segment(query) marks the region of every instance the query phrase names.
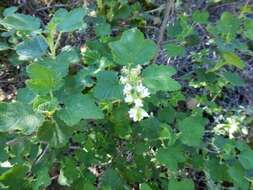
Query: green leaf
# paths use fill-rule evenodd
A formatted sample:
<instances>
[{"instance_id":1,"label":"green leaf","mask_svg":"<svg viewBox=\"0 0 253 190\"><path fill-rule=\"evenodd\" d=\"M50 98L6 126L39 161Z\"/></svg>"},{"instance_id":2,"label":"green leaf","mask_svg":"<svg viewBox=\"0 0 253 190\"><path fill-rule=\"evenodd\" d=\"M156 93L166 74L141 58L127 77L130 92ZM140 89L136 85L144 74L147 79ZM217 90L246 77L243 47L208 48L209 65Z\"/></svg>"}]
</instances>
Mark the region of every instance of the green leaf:
<instances>
[{"instance_id":1,"label":"green leaf","mask_svg":"<svg viewBox=\"0 0 253 190\"><path fill-rule=\"evenodd\" d=\"M181 87L179 83L170 77L176 73L175 69L169 66L161 65L157 65L153 64L144 69L143 73L142 71L143 81L144 85L152 92L150 93L155 93L158 91L175 91L180 89Z\"/></svg>"},{"instance_id":2,"label":"green leaf","mask_svg":"<svg viewBox=\"0 0 253 190\"><path fill-rule=\"evenodd\" d=\"M249 40L253 41L253 21L252 19L248 19L246 20L245 20L244 24L244 28L243 33L244 37L248 38Z\"/></svg>"},{"instance_id":3,"label":"green leaf","mask_svg":"<svg viewBox=\"0 0 253 190\"><path fill-rule=\"evenodd\" d=\"M178 146L172 146L165 149L160 149L157 151L156 158L158 162L164 165L170 170L176 172L178 169L178 164L181 163L185 162L186 160L185 156L183 152L182 147L177 145Z\"/></svg>"},{"instance_id":4,"label":"green leaf","mask_svg":"<svg viewBox=\"0 0 253 190\"><path fill-rule=\"evenodd\" d=\"M116 72L112 71L104 71L97 74L97 83L95 87L94 88L94 96L100 100L113 100L122 99L123 95L122 87L119 83L118 77Z\"/></svg>"},{"instance_id":5,"label":"green leaf","mask_svg":"<svg viewBox=\"0 0 253 190\"><path fill-rule=\"evenodd\" d=\"M225 164L221 164L219 160L215 158L211 158L210 160L206 161L206 164L207 170L212 180L217 182L220 181L225 181L229 180L228 171L228 169L226 165Z\"/></svg>"},{"instance_id":6,"label":"green leaf","mask_svg":"<svg viewBox=\"0 0 253 190\"><path fill-rule=\"evenodd\" d=\"M18 13L14 13L16 14L11 14L6 17L2 20L0 22L3 26L9 29L12 29L26 32L30 32L35 31L39 29L40 29L40 19L37 18L29 15L20 14Z\"/></svg>"},{"instance_id":7,"label":"green leaf","mask_svg":"<svg viewBox=\"0 0 253 190\"><path fill-rule=\"evenodd\" d=\"M0 183L1 183L6 186L8 186L8 189L14 190L23 189L24 187L25 180L26 174L27 173L29 168L27 166L21 165L14 165L14 166L2 174L0 176Z\"/></svg>"},{"instance_id":8,"label":"green leaf","mask_svg":"<svg viewBox=\"0 0 253 190\"><path fill-rule=\"evenodd\" d=\"M243 79L236 73L229 72L225 72L223 75L225 79L229 82L234 86L240 87L244 85L245 83Z\"/></svg>"},{"instance_id":9,"label":"green leaf","mask_svg":"<svg viewBox=\"0 0 253 190\"><path fill-rule=\"evenodd\" d=\"M164 122L172 124L174 121L176 116L176 112L174 108L171 106L167 106L169 107L166 107L158 111L158 119L162 122Z\"/></svg>"},{"instance_id":10,"label":"green leaf","mask_svg":"<svg viewBox=\"0 0 253 190\"><path fill-rule=\"evenodd\" d=\"M108 168L104 173L102 177L101 178L101 182L103 187L109 187L113 189L120 189L122 186L122 182L121 178L116 170L112 169L113 168Z\"/></svg>"},{"instance_id":11,"label":"green leaf","mask_svg":"<svg viewBox=\"0 0 253 190\"><path fill-rule=\"evenodd\" d=\"M9 49L10 48L8 44L5 42L0 42L0 51L4 51Z\"/></svg>"},{"instance_id":12,"label":"green leaf","mask_svg":"<svg viewBox=\"0 0 253 190\"><path fill-rule=\"evenodd\" d=\"M52 91L58 89L61 85L62 83L61 78L57 77L58 75L52 70L51 70L48 68L37 63L33 63L27 67L27 73L30 78L30 79L26 81L27 86L35 93L41 94L43 95L47 94Z\"/></svg>"},{"instance_id":13,"label":"green leaf","mask_svg":"<svg viewBox=\"0 0 253 190\"><path fill-rule=\"evenodd\" d=\"M232 178L234 185L236 189L248 190L249 188L249 183L247 179L246 178L246 173L245 171L239 163L238 163L234 164L235 165L229 167L228 172L229 176Z\"/></svg>"},{"instance_id":14,"label":"green leaf","mask_svg":"<svg viewBox=\"0 0 253 190\"><path fill-rule=\"evenodd\" d=\"M95 103L95 100L89 95L84 95L80 93L81 94L73 94L73 95L66 98L64 102L64 106L63 109L58 112L58 117L68 125L71 126L78 124L81 119L102 119L103 117L103 113Z\"/></svg>"},{"instance_id":15,"label":"green leaf","mask_svg":"<svg viewBox=\"0 0 253 190\"><path fill-rule=\"evenodd\" d=\"M101 37L106 36L111 34L111 25L105 22L104 22L97 24L95 28L95 32L97 36Z\"/></svg>"},{"instance_id":16,"label":"green leaf","mask_svg":"<svg viewBox=\"0 0 253 190\"><path fill-rule=\"evenodd\" d=\"M69 67L71 64L75 64L79 62L80 60L80 58L78 54L75 49L71 48L63 48L62 52L58 55L57 55L56 59L54 59L50 57L46 57L35 62L42 66L46 67L48 69L52 72L53 72L56 77L55 78L59 79L59 80L68 75L69 71Z\"/></svg>"},{"instance_id":17,"label":"green leaf","mask_svg":"<svg viewBox=\"0 0 253 190\"><path fill-rule=\"evenodd\" d=\"M194 183L191 179L183 179L179 181L175 180L176 179L171 179L169 182L168 186L168 190L195 190Z\"/></svg>"},{"instance_id":18,"label":"green leaf","mask_svg":"<svg viewBox=\"0 0 253 190\"><path fill-rule=\"evenodd\" d=\"M118 64L123 65L129 65L146 64L153 58L157 51L157 49L156 45L153 41L145 39L143 33L136 28L134 28L123 32L121 39L117 41L109 43L113 56L114 61Z\"/></svg>"},{"instance_id":19,"label":"green leaf","mask_svg":"<svg viewBox=\"0 0 253 190\"><path fill-rule=\"evenodd\" d=\"M234 16L230 13L228 12L224 12L221 17L218 23L217 22L217 27L220 33L225 33L225 34L229 33L232 34L236 34L239 30L240 26L240 22L238 18L239 17Z\"/></svg>"},{"instance_id":20,"label":"green leaf","mask_svg":"<svg viewBox=\"0 0 253 190\"><path fill-rule=\"evenodd\" d=\"M169 125L165 124L161 124L161 130L159 139L163 141L166 140L167 140L168 144L167 142L168 145L172 145L174 144L176 139L174 133L173 134L172 129Z\"/></svg>"},{"instance_id":21,"label":"green leaf","mask_svg":"<svg viewBox=\"0 0 253 190\"><path fill-rule=\"evenodd\" d=\"M40 187L45 188L49 185L50 185L51 181L51 179L49 175L49 172L47 167L44 167L42 168L38 171L36 181L34 183L34 190L39 190L42 188Z\"/></svg>"},{"instance_id":22,"label":"green leaf","mask_svg":"<svg viewBox=\"0 0 253 190\"><path fill-rule=\"evenodd\" d=\"M55 14L52 20L52 22L56 23L57 27L57 29L61 32L72 32L76 30L80 30L85 28L86 26L86 24L84 22L84 17L86 14L86 13L85 9L81 8L77 8L68 12L66 9L59 9Z\"/></svg>"},{"instance_id":23,"label":"green leaf","mask_svg":"<svg viewBox=\"0 0 253 190\"><path fill-rule=\"evenodd\" d=\"M48 121L44 123L38 130L37 136L41 141L45 141L49 143L51 147L58 148L62 147L66 145L68 141L68 139L66 136L66 135L59 126L55 123L53 123Z\"/></svg>"},{"instance_id":24,"label":"green leaf","mask_svg":"<svg viewBox=\"0 0 253 190\"><path fill-rule=\"evenodd\" d=\"M59 109L59 103L57 99L58 98L52 97L48 95L49 96L36 96L34 100L33 101L33 110L37 111L35 112L44 113L48 113L52 114L53 113Z\"/></svg>"},{"instance_id":25,"label":"green leaf","mask_svg":"<svg viewBox=\"0 0 253 190\"><path fill-rule=\"evenodd\" d=\"M166 44L164 48L166 49L166 54L167 52L168 56L173 57L179 56L180 57L184 56L185 52L185 48L176 44L172 43L168 43L170 44Z\"/></svg>"},{"instance_id":26,"label":"green leaf","mask_svg":"<svg viewBox=\"0 0 253 190\"><path fill-rule=\"evenodd\" d=\"M192 16L193 20L194 21L201 24L206 24L208 23L209 13L206 11L201 11L197 10L195 11L194 11Z\"/></svg>"},{"instance_id":27,"label":"green leaf","mask_svg":"<svg viewBox=\"0 0 253 190\"><path fill-rule=\"evenodd\" d=\"M25 104L31 104L34 99L36 96L37 95L33 93L29 88L25 87L26 88L19 88L17 92L17 95L16 100Z\"/></svg>"},{"instance_id":28,"label":"green leaf","mask_svg":"<svg viewBox=\"0 0 253 190\"><path fill-rule=\"evenodd\" d=\"M56 59L59 64L69 65L71 64L75 64L79 63L80 59L79 53L76 51L78 50L70 46L67 46L63 48L62 49L59 55L57 55Z\"/></svg>"},{"instance_id":29,"label":"green leaf","mask_svg":"<svg viewBox=\"0 0 253 190\"><path fill-rule=\"evenodd\" d=\"M130 137L132 131L131 124L129 119L128 114L129 107L125 104L122 105L113 109L112 112L113 113L110 118L111 123L112 121L113 126L112 126L114 131L119 137L127 139Z\"/></svg>"},{"instance_id":30,"label":"green leaf","mask_svg":"<svg viewBox=\"0 0 253 190\"><path fill-rule=\"evenodd\" d=\"M168 25L167 30L167 36L170 37L176 37L182 33L183 29L180 23L180 20L179 19L177 20L173 23Z\"/></svg>"},{"instance_id":31,"label":"green leaf","mask_svg":"<svg viewBox=\"0 0 253 190\"><path fill-rule=\"evenodd\" d=\"M18 9L18 7L13 6L5 9L4 9L3 13L4 17L10 16L15 13Z\"/></svg>"},{"instance_id":32,"label":"green leaf","mask_svg":"<svg viewBox=\"0 0 253 190\"><path fill-rule=\"evenodd\" d=\"M222 56L224 59L226 63L226 64L235 66L239 68L239 69L243 69L245 67L245 63L240 59L240 57L235 54L231 52L223 52Z\"/></svg>"},{"instance_id":33,"label":"green leaf","mask_svg":"<svg viewBox=\"0 0 253 190\"><path fill-rule=\"evenodd\" d=\"M20 65L24 63L24 61L20 60L18 54L17 55L15 51L15 54L13 51L13 54L11 54L8 60L9 60L9 63L15 66Z\"/></svg>"},{"instance_id":34,"label":"green leaf","mask_svg":"<svg viewBox=\"0 0 253 190\"><path fill-rule=\"evenodd\" d=\"M152 190L152 188L146 183L144 183L140 185L140 190Z\"/></svg>"},{"instance_id":35,"label":"green leaf","mask_svg":"<svg viewBox=\"0 0 253 190\"><path fill-rule=\"evenodd\" d=\"M239 160L243 167L248 170L251 169L253 169L253 150L248 150L246 151L245 151L241 153L240 152L239 159Z\"/></svg>"},{"instance_id":36,"label":"green leaf","mask_svg":"<svg viewBox=\"0 0 253 190\"><path fill-rule=\"evenodd\" d=\"M42 125L44 119L43 119L42 115L33 112L29 107L18 102L14 102L16 103L0 103L0 116L1 114L0 121L0 132L12 132L16 130L18 130L22 133L26 134L30 134L37 130L38 127Z\"/></svg>"},{"instance_id":37,"label":"green leaf","mask_svg":"<svg viewBox=\"0 0 253 190\"><path fill-rule=\"evenodd\" d=\"M197 147L201 145L203 134L204 136L204 126L206 122L207 121L203 118L199 116L190 116L179 122L179 126L178 124L181 134L181 141L185 144L189 146Z\"/></svg>"},{"instance_id":38,"label":"green leaf","mask_svg":"<svg viewBox=\"0 0 253 190\"><path fill-rule=\"evenodd\" d=\"M42 37L38 36L34 36L33 38L27 39L16 46L16 52L21 60L25 60L38 58L44 55L47 51L48 46L44 39Z\"/></svg>"}]
</instances>

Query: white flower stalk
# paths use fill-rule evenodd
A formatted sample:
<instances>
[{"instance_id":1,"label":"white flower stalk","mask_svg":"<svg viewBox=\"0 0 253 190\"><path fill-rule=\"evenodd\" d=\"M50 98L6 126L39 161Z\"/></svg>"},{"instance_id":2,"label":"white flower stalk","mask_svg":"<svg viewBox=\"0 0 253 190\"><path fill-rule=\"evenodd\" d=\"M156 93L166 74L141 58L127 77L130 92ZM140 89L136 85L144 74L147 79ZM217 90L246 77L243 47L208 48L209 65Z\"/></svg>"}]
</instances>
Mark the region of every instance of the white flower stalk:
<instances>
[{"instance_id":1,"label":"white flower stalk","mask_svg":"<svg viewBox=\"0 0 253 190\"><path fill-rule=\"evenodd\" d=\"M124 85L123 93L125 97L124 100L127 103L133 105L133 106L129 111L129 117L135 122L140 121L144 118L149 116L149 114L142 108L143 106L143 99L150 96L150 93L148 89L142 84L142 80L140 75L142 67L138 65L134 68L128 68L124 66L121 71L120 83Z\"/></svg>"}]
</instances>

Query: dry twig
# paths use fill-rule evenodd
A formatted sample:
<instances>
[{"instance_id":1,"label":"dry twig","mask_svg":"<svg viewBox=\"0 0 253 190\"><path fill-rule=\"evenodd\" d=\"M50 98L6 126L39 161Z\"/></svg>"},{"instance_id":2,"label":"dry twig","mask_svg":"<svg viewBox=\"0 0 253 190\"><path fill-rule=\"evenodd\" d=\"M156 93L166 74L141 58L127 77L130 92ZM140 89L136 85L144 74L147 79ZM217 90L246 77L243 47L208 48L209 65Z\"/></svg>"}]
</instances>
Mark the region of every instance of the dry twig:
<instances>
[{"instance_id":1,"label":"dry twig","mask_svg":"<svg viewBox=\"0 0 253 190\"><path fill-rule=\"evenodd\" d=\"M164 16L164 19L163 20L160 28L158 41L157 43L158 47L158 51L153 60L153 63L156 63L158 57L161 49L161 45L163 41L164 37L164 35L166 28L167 24L169 21L169 20L174 13L174 7L175 5L174 0L167 0Z\"/></svg>"}]
</instances>

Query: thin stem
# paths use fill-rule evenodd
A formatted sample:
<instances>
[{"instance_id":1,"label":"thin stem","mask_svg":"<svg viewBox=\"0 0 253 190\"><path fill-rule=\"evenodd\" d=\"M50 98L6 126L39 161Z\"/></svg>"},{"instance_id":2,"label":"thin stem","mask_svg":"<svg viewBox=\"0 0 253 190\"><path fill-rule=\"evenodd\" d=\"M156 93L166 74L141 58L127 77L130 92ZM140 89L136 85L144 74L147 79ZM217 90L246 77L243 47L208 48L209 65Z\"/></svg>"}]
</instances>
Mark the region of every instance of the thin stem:
<instances>
[{"instance_id":1,"label":"thin stem","mask_svg":"<svg viewBox=\"0 0 253 190\"><path fill-rule=\"evenodd\" d=\"M51 50L51 53L54 58L56 56L56 52L57 48L59 45L62 34L62 33L61 31L58 35L54 45Z\"/></svg>"}]
</instances>

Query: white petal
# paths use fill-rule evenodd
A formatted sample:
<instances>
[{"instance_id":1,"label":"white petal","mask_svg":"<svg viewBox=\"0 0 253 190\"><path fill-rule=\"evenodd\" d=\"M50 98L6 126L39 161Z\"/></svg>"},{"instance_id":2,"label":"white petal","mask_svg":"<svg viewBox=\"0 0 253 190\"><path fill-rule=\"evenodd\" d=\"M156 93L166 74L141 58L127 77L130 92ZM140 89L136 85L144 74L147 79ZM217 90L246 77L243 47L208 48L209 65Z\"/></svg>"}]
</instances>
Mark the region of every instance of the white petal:
<instances>
[{"instance_id":1,"label":"white petal","mask_svg":"<svg viewBox=\"0 0 253 190\"><path fill-rule=\"evenodd\" d=\"M133 103L134 101L134 100L131 94L129 94L125 97L124 101L127 103Z\"/></svg>"},{"instance_id":2,"label":"white petal","mask_svg":"<svg viewBox=\"0 0 253 190\"><path fill-rule=\"evenodd\" d=\"M140 99L136 99L134 100L135 106L136 107L142 107L143 105L143 101Z\"/></svg>"}]
</instances>

